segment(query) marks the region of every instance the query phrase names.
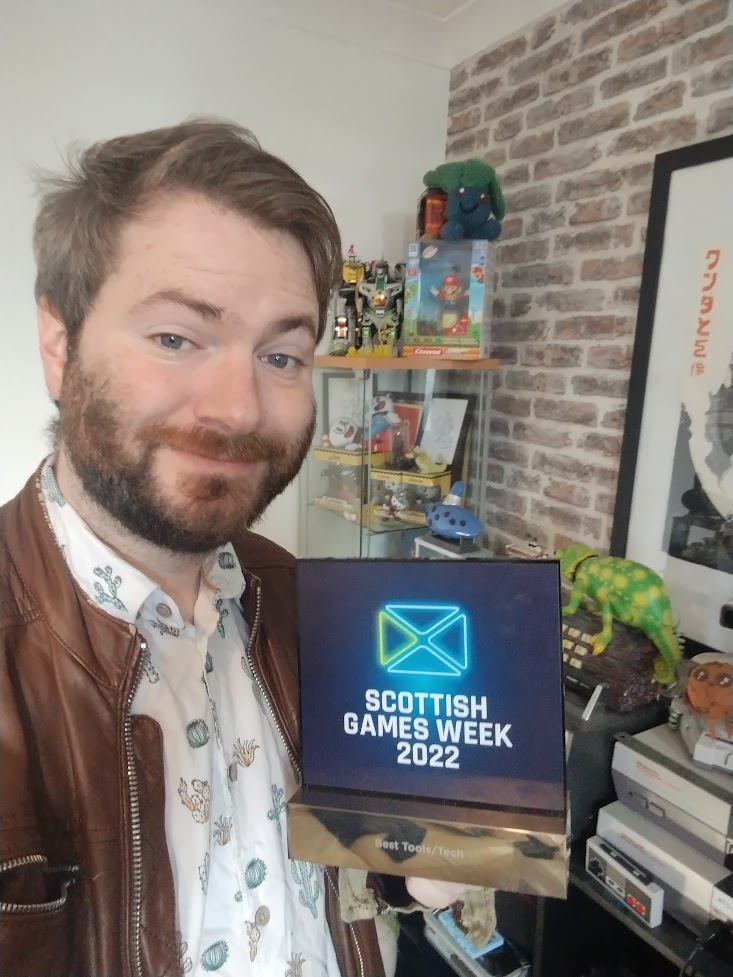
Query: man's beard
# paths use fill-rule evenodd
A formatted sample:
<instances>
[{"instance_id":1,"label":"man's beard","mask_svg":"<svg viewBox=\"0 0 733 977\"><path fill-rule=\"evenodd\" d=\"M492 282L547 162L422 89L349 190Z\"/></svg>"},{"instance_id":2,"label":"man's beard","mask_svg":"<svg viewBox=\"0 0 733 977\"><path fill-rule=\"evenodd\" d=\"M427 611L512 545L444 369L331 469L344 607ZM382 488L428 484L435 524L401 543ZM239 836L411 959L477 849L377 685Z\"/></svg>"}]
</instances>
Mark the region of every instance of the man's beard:
<instances>
[{"instance_id":1,"label":"man's beard","mask_svg":"<svg viewBox=\"0 0 733 977\"><path fill-rule=\"evenodd\" d=\"M131 534L174 553L194 554L212 551L251 525L298 474L312 440L315 427L315 408L295 441L257 434L227 436L200 426L185 431L159 422L136 428L122 406L109 397L107 380L98 380L84 372L77 355L67 362L59 406L58 436L72 467L88 495ZM211 458L250 463L264 463L264 471L230 475L180 474L169 490L175 492L177 499L167 498L153 471L156 454L161 447L173 448Z\"/></svg>"}]
</instances>

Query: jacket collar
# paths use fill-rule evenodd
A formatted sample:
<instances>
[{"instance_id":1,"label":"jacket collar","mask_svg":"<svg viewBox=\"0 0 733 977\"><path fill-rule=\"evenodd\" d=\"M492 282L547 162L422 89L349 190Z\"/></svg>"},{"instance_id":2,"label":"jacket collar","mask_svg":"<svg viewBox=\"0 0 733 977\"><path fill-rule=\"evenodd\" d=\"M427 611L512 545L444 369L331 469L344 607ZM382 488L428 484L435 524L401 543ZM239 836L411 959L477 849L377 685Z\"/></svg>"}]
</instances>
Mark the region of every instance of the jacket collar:
<instances>
[{"instance_id":1,"label":"jacket collar","mask_svg":"<svg viewBox=\"0 0 733 977\"><path fill-rule=\"evenodd\" d=\"M167 623L183 628L185 623L172 600L157 583L102 540L87 524L63 495L57 483L53 467L53 459L49 457L42 467L40 482L43 506L53 534L74 579L93 604L102 608L111 616L135 626L142 612L153 614L156 603L162 602L174 607L174 618ZM232 544L226 544L202 557L202 582L214 597L239 599L245 588L244 578Z\"/></svg>"},{"instance_id":2,"label":"jacket collar","mask_svg":"<svg viewBox=\"0 0 733 977\"><path fill-rule=\"evenodd\" d=\"M123 621L112 618L94 604L76 585L54 538L41 497L40 466L20 493L2 509L2 529L13 573L17 576L25 597L29 598L36 616L42 619L49 632L64 649L101 684L113 688L123 685L131 673L135 658L135 629ZM16 593L16 599L21 599L21 593Z\"/></svg>"},{"instance_id":3,"label":"jacket collar","mask_svg":"<svg viewBox=\"0 0 733 977\"><path fill-rule=\"evenodd\" d=\"M17 579L11 584L10 593L0 601L0 615L17 621L40 618L56 642L102 685L110 688L125 689L130 685L137 657L136 630L133 624L113 617L97 606L75 582L53 534L46 510L41 498L42 464L16 497L0 509L0 541L4 537L10 563L9 574ZM243 568L245 582L244 601L250 613L254 606L257 579Z\"/></svg>"}]
</instances>

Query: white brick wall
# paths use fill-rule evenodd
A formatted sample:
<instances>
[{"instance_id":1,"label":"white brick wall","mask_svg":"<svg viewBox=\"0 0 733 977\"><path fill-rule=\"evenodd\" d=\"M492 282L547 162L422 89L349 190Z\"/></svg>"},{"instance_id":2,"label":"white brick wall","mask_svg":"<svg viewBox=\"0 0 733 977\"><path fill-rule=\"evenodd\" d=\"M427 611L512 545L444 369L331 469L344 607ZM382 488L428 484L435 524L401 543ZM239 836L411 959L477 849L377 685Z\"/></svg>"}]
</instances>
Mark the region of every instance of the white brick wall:
<instances>
[{"instance_id":1,"label":"white brick wall","mask_svg":"<svg viewBox=\"0 0 733 977\"><path fill-rule=\"evenodd\" d=\"M494 316L494 353L502 359L492 405L490 485L486 486L490 531L494 544L536 537L544 547L557 548L572 540L608 547L640 282L654 155L661 152L733 132L733 14L728 0L582 0L568 4L495 46L474 56L452 69L446 159L453 160L478 156L495 166L507 197L507 218L497 250L499 270Z\"/></svg>"}]
</instances>

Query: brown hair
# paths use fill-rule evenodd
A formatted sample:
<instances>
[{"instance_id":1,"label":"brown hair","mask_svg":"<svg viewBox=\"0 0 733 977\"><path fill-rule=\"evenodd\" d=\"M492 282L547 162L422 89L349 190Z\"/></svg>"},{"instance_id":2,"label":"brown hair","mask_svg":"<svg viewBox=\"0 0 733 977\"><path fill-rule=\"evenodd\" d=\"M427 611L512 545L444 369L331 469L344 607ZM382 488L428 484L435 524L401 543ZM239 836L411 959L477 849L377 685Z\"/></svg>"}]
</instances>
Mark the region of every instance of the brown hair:
<instances>
[{"instance_id":1,"label":"brown hair","mask_svg":"<svg viewBox=\"0 0 733 977\"><path fill-rule=\"evenodd\" d=\"M340 236L332 211L323 198L284 161L262 149L251 132L233 123L210 119L196 119L174 126L121 137L94 144L69 163L67 175L41 179L42 199L34 229L34 250L37 266L35 297L45 296L66 327L72 351L76 345L83 322L101 286L115 262L121 229L159 192L194 191L266 227L290 233L302 246L311 264L320 313L319 338L323 335L330 293L339 276L341 260Z\"/></svg>"}]
</instances>

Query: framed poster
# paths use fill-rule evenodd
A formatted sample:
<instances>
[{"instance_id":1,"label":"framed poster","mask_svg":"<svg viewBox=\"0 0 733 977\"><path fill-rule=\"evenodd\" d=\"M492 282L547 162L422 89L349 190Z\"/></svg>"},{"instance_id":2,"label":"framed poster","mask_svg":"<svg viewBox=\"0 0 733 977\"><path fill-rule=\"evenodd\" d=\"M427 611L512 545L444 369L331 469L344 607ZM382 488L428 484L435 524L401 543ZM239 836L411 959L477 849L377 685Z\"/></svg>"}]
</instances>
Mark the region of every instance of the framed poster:
<instances>
[{"instance_id":1,"label":"framed poster","mask_svg":"<svg viewBox=\"0 0 733 977\"><path fill-rule=\"evenodd\" d=\"M733 135L656 156L639 306L610 553L634 559L655 569L665 580L682 634L715 650L733 652L733 632L720 624L721 607L733 599L733 203Z\"/></svg>"}]
</instances>

